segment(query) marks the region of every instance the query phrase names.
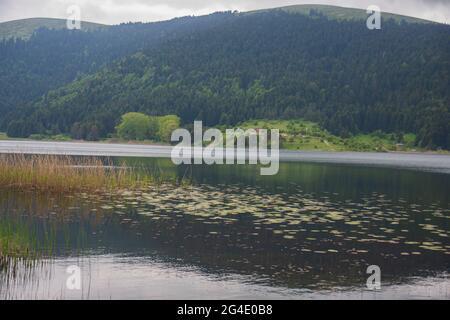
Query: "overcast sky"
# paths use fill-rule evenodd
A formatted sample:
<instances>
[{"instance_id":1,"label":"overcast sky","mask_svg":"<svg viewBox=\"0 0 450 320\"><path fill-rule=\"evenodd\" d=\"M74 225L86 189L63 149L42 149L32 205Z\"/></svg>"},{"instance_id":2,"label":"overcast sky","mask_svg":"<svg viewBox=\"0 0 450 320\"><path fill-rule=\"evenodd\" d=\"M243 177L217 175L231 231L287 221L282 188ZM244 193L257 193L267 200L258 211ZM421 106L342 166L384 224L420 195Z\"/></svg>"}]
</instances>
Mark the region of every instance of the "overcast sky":
<instances>
[{"instance_id":1,"label":"overcast sky","mask_svg":"<svg viewBox=\"0 0 450 320\"><path fill-rule=\"evenodd\" d=\"M188 15L201 15L217 11L232 10L245 11L296 4L330 4L348 7L354 7L366 9L369 5L378 5L382 11L397 13L442 22L450 23L450 0L323 0L200 0L0 0L0 22L25 18L40 17L67 18L67 8L73 4L79 5L82 10L82 20L111 24L116 24L121 22L138 21L146 22L163 20Z\"/></svg>"}]
</instances>

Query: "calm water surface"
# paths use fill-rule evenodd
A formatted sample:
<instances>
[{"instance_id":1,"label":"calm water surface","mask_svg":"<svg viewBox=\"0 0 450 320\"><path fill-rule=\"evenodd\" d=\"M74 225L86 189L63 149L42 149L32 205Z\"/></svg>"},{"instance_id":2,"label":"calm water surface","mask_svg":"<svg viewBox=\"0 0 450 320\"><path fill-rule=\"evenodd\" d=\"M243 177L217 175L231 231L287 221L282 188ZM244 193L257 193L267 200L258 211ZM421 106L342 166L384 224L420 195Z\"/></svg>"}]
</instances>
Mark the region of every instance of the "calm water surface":
<instances>
[{"instance_id":1,"label":"calm water surface","mask_svg":"<svg viewBox=\"0 0 450 320\"><path fill-rule=\"evenodd\" d=\"M215 299L296 299L319 298L323 299L450 298L450 209L450 175L446 172L432 172L331 164L283 163L277 176L261 177L258 168L250 166L174 167L169 160L153 159L127 159L129 165L141 167L167 180L191 182L183 186L164 184L135 191L125 190L113 195L89 195L52 196L2 190L0 194L0 241L7 242L12 250L0 256L0 298L65 299L164 299L168 298ZM376 293L366 289L366 270L369 265L379 265L382 273L382 289ZM82 290L68 290L65 283L70 275L66 271L72 264L81 267ZM14 252L27 252L27 258Z\"/></svg>"}]
</instances>

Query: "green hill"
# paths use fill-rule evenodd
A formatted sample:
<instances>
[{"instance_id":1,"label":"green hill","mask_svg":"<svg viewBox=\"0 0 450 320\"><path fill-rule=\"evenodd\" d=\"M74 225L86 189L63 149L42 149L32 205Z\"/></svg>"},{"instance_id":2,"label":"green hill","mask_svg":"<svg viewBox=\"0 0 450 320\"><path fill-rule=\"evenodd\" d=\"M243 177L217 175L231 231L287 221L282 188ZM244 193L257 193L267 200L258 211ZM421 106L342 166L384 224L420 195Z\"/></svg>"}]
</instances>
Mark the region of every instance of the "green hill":
<instances>
[{"instance_id":1,"label":"green hill","mask_svg":"<svg viewBox=\"0 0 450 320\"><path fill-rule=\"evenodd\" d=\"M336 6L324 5L293 5L277 8L251 11L243 14L262 12L267 11L282 11L290 13L307 15L312 16L320 14L325 16L330 19L343 21L356 20L366 20L368 16L365 9L348 8ZM434 22L417 18L390 13L382 12L382 19L387 20L391 19L397 22L420 23L436 23Z\"/></svg>"},{"instance_id":2,"label":"green hill","mask_svg":"<svg viewBox=\"0 0 450 320\"><path fill-rule=\"evenodd\" d=\"M34 32L36 30L40 28L55 29L62 29L66 28L67 22L65 19L43 18L32 18L28 19L17 20L0 23L0 40L4 39L13 38L29 39ZM81 22L82 30L95 30L108 27L109 26L100 24L88 22Z\"/></svg>"},{"instance_id":3,"label":"green hill","mask_svg":"<svg viewBox=\"0 0 450 320\"><path fill-rule=\"evenodd\" d=\"M116 26L101 32L71 33L65 30L40 32L19 46L9 43L0 44L0 69L5 70L0 78L0 110L5 114L0 121L0 130L6 131L10 137L27 137L32 134L56 135L77 133L81 137L97 136L103 138L113 133L121 115L130 112L140 112L150 115L178 115L186 126L197 120L203 120L206 126L232 126L253 119L302 119L316 123L333 135L347 138L362 135L360 143L365 143L365 135L380 131L402 137L409 133L416 137L415 145L426 148L450 149L450 93L448 89L450 58L450 26L434 23L400 23L396 20L386 20L381 31L371 31L358 19L331 19L307 6L257 11L251 14L219 13L201 17L184 18L165 23ZM348 16L355 16L354 10L325 6ZM294 8L308 12L293 14ZM83 69L86 74L76 74Z\"/></svg>"}]
</instances>

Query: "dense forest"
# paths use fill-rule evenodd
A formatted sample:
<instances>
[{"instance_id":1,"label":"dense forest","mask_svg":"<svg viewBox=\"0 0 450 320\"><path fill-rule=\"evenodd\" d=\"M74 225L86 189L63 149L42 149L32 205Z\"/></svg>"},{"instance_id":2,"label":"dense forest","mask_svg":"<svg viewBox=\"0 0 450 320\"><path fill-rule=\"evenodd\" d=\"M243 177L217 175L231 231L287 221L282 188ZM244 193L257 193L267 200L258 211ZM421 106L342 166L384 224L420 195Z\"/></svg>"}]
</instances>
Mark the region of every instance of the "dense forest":
<instances>
[{"instance_id":1,"label":"dense forest","mask_svg":"<svg viewBox=\"0 0 450 320\"><path fill-rule=\"evenodd\" d=\"M38 29L30 39L12 38L0 41L0 115L0 130L5 130L11 121L18 120L22 117L19 111L12 117L3 116L10 111L17 111L37 100L43 95L76 79L95 72L117 59L127 56L145 48L150 48L163 41L167 41L171 39L215 23L219 23L221 14L217 14L198 18L186 17L163 22L142 24L143 23L130 23L86 32L72 31L64 29L52 30L45 28Z\"/></svg>"},{"instance_id":2,"label":"dense forest","mask_svg":"<svg viewBox=\"0 0 450 320\"><path fill-rule=\"evenodd\" d=\"M112 133L126 112L142 112L149 115L177 114L185 125L196 119L203 120L207 126L232 125L251 119L284 119L301 118L319 123L332 133L343 136L380 130L387 132L411 132L417 134L417 144L421 147L450 149L450 27L446 25L384 21L382 30L369 31L363 21L330 19L314 9L306 16L275 10L249 14L221 13L199 18L186 18L160 24L131 24L100 31L82 33L41 30L28 41L5 41L0 44L0 111L2 115L0 130L7 130L9 136L23 137L35 133L60 134L76 134L82 138L94 140Z\"/></svg>"}]
</instances>

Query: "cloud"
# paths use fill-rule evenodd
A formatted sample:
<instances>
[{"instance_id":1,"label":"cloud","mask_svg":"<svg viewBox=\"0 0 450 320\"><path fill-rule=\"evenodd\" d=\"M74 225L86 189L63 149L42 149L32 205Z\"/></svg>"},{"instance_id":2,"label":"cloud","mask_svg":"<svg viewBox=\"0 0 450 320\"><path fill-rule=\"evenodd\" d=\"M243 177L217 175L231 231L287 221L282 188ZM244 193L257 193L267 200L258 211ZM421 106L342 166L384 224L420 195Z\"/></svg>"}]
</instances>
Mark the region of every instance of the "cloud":
<instances>
[{"instance_id":1,"label":"cloud","mask_svg":"<svg viewBox=\"0 0 450 320\"><path fill-rule=\"evenodd\" d=\"M201 15L217 11L234 10L243 11L297 4L326 4L361 8L365 9L370 5L377 5L384 11L413 16L436 21L450 23L450 1L446 0L317 0L38 0L0 0L0 21L4 21L34 17L44 17L65 18L69 15L66 12L68 7L74 4L79 5L82 10L82 20L111 24L116 24L121 22L138 21L146 22L163 20L188 15Z\"/></svg>"}]
</instances>

